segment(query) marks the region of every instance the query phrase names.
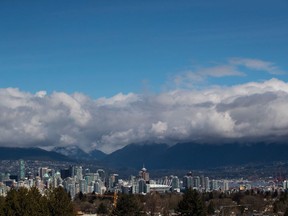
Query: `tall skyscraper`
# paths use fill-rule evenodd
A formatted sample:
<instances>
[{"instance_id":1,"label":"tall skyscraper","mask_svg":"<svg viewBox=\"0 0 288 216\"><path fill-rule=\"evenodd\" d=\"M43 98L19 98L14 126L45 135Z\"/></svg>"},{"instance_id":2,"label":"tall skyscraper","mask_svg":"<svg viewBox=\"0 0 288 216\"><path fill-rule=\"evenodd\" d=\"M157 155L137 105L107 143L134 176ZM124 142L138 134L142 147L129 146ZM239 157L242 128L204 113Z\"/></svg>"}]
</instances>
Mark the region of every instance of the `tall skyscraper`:
<instances>
[{"instance_id":1,"label":"tall skyscraper","mask_svg":"<svg viewBox=\"0 0 288 216\"><path fill-rule=\"evenodd\" d=\"M63 179L65 179L72 176L71 169L61 169L60 172L62 180Z\"/></svg>"},{"instance_id":2,"label":"tall skyscraper","mask_svg":"<svg viewBox=\"0 0 288 216\"><path fill-rule=\"evenodd\" d=\"M219 180L214 180L213 178L212 183L212 190L219 190L218 181Z\"/></svg>"},{"instance_id":3,"label":"tall skyscraper","mask_svg":"<svg viewBox=\"0 0 288 216\"><path fill-rule=\"evenodd\" d=\"M102 169L98 169L97 172L98 173L101 180L101 181L105 183L106 177L105 179L106 176L105 171Z\"/></svg>"},{"instance_id":4,"label":"tall skyscraper","mask_svg":"<svg viewBox=\"0 0 288 216\"><path fill-rule=\"evenodd\" d=\"M193 187L197 189L201 188L200 187L200 177L198 176L194 176L193 179Z\"/></svg>"},{"instance_id":5,"label":"tall skyscraper","mask_svg":"<svg viewBox=\"0 0 288 216\"><path fill-rule=\"evenodd\" d=\"M193 180L192 173L190 172L188 173L183 178L183 187L186 189L193 188Z\"/></svg>"},{"instance_id":6,"label":"tall skyscraper","mask_svg":"<svg viewBox=\"0 0 288 216\"><path fill-rule=\"evenodd\" d=\"M48 167L40 167L39 170L39 175L42 180L43 180L45 174L48 173L49 170Z\"/></svg>"},{"instance_id":7,"label":"tall skyscraper","mask_svg":"<svg viewBox=\"0 0 288 216\"><path fill-rule=\"evenodd\" d=\"M172 181L171 187L172 185L172 191L178 191L176 192L180 191L180 182L178 177L177 176L173 176Z\"/></svg>"},{"instance_id":8,"label":"tall skyscraper","mask_svg":"<svg viewBox=\"0 0 288 216\"><path fill-rule=\"evenodd\" d=\"M288 180L284 180L283 183L283 189L286 190L288 189Z\"/></svg>"},{"instance_id":9,"label":"tall skyscraper","mask_svg":"<svg viewBox=\"0 0 288 216\"><path fill-rule=\"evenodd\" d=\"M209 191L210 189L210 182L209 177L205 177L205 182L204 187L206 191Z\"/></svg>"},{"instance_id":10,"label":"tall skyscraper","mask_svg":"<svg viewBox=\"0 0 288 216\"><path fill-rule=\"evenodd\" d=\"M83 179L83 173L82 166L75 166L74 169L74 176L72 177L76 177L76 181L78 182Z\"/></svg>"},{"instance_id":11,"label":"tall skyscraper","mask_svg":"<svg viewBox=\"0 0 288 216\"><path fill-rule=\"evenodd\" d=\"M200 185L203 190L205 187L205 179L204 175L201 175L200 178Z\"/></svg>"},{"instance_id":12,"label":"tall skyscraper","mask_svg":"<svg viewBox=\"0 0 288 216\"><path fill-rule=\"evenodd\" d=\"M19 180L24 180L25 178L25 164L24 160L20 159L19 162Z\"/></svg>"},{"instance_id":13,"label":"tall skyscraper","mask_svg":"<svg viewBox=\"0 0 288 216\"><path fill-rule=\"evenodd\" d=\"M147 170L144 166L143 164L143 168L139 171L139 177L143 179L147 182L149 181L149 174Z\"/></svg>"},{"instance_id":14,"label":"tall skyscraper","mask_svg":"<svg viewBox=\"0 0 288 216\"><path fill-rule=\"evenodd\" d=\"M143 179L139 179L138 182L138 189L139 191L137 192L142 193L148 193L149 192L149 188L147 188L147 185L145 180Z\"/></svg>"},{"instance_id":15,"label":"tall skyscraper","mask_svg":"<svg viewBox=\"0 0 288 216\"><path fill-rule=\"evenodd\" d=\"M223 191L228 191L229 189L229 184L228 180L224 180L223 183Z\"/></svg>"},{"instance_id":16,"label":"tall skyscraper","mask_svg":"<svg viewBox=\"0 0 288 216\"><path fill-rule=\"evenodd\" d=\"M113 188L118 184L119 176L118 174L111 174L109 177L108 185L109 189L109 190L113 191Z\"/></svg>"},{"instance_id":17,"label":"tall skyscraper","mask_svg":"<svg viewBox=\"0 0 288 216\"><path fill-rule=\"evenodd\" d=\"M87 183L85 179L81 179L80 181L79 179L79 188L80 192L85 193L83 194L87 193Z\"/></svg>"}]
</instances>

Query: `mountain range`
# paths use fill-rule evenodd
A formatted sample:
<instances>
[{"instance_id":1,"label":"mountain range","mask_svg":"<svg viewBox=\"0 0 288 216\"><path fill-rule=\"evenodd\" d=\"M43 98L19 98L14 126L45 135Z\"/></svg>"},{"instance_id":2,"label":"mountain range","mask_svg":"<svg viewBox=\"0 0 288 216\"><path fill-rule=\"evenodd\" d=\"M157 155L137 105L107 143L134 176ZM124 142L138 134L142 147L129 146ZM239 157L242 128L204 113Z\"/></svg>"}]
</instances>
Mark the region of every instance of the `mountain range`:
<instances>
[{"instance_id":1,"label":"mountain range","mask_svg":"<svg viewBox=\"0 0 288 216\"><path fill-rule=\"evenodd\" d=\"M27 159L69 161L91 161L112 168L125 168L138 169L144 165L150 169L198 169L213 168L222 166L239 165L250 163L266 162L281 161L288 160L288 153L287 149L288 145L277 143L273 143L267 144L263 143L249 144L241 144L235 143L219 145L188 143L181 143L171 146L164 144L155 144L131 144L110 154L106 154L98 150L87 153L75 146L71 147L58 147L49 152L41 149L33 148L22 149L20 148L0 148L0 159Z\"/></svg>"},{"instance_id":2,"label":"mountain range","mask_svg":"<svg viewBox=\"0 0 288 216\"><path fill-rule=\"evenodd\" d=\"M143 164L150 169L198 169L213 168L221 166L240 165L250 163L268 162L288 160L288 156L287 145L284 144L274 143L267 144L261 143L246 145L234 143L221 145L209 144L182 143L170 146L163 144L139 145L133 144L125 147L106 156L103 160L104 163L112 167L125 167L138 168L143 166Z\"/></svg>"},{"instance_id":3,"label":"mountain range","mask_svg":"<svg viewBox=\"0 0 288 216\"><path fill-rule=\"evenodd\" d=\"M8 147L0 147L0 160L17 160L21 159L28 160L46 160L65 161L73 161L68 157L53 151L48 151L38 148L26 148Z\"/></svg>"},{"instance_id":4,"label":"mountain range","mask_svg":"<svg viewBox=\"0 0 288 216\"><path fill-rule=\"evenodd\" d=\"M70 158L74 160L85 160L83 161L91 160L95 160L99 161L106 157L107 155L101 151L99 150L94 150L88 153L87 153L78 147L76 146L69 146L65 147L56 147L51 151L61 154Z\"/></svg>"}]
</instances>

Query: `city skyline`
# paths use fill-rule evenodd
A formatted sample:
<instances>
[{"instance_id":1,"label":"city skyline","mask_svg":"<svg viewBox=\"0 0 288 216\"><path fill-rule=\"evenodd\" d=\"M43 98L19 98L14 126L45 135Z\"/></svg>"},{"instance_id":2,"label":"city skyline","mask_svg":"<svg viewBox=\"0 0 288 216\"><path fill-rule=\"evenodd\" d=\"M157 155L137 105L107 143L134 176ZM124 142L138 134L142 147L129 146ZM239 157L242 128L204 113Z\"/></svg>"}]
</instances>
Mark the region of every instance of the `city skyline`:
<instances>
[{"instance_id":1,"label":"city skyline","mask_svg":"<svg viewBox=\"0 0 288 216\"><path fill-rule=\"evenodd\" d=\"M170 1L126 1L120 3L116 1L89 1L82 3L75 1L52 1L0 2L0 9L0 51L0 99L1 121L0 132L1 146L36 147L51 149L56 146L78 146L86 151L97 149L110 153L129 144L147 142L172 144L189 141L198 142L205 142L228 139L262 141L270 137L273 142L287 139L288 118L286 111L288 100L288 87L286 54L288 49L288 17L287 12L288 4L285 0L269 1L264 0L233 2L227 0L198 2L194 1Z\"/></svg>"}]
</instances>

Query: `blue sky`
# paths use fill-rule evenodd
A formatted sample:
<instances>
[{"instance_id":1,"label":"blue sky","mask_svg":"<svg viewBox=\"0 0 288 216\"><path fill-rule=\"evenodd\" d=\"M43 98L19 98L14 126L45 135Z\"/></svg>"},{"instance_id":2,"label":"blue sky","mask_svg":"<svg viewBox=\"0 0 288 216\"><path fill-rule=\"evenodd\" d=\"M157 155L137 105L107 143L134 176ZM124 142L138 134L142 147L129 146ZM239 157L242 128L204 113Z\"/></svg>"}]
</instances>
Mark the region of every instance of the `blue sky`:
<instances>
[{"instance_id":1,"label":"blue sky","mask_svg":"<svg viewBox=\"0 0 288 216\"><path fill-rule=\"evenodd\" d=\"M25 91L34 93L41 90L45 90L49 93L56 91L69 93L80 92L95 99L101 97L110 97L121 92L125 94L130 92L139 93L144 91L161 92L171 88L188 88L182 84L177 85L174 81L177 77L192 71L201 74L203 69L230 65L233 58L256 60L270 63L270 67L277 68L277 73L267 73L267 68L257 69L238 64L236 69L242 71L242 75L221 76L216 77L209 75L202 77L201 85L228 85L240 84L252 81L259 81L268 80L274 77L283 81L288 82L286 73L288 65L287 61L288 41L288 2L284 0L247 0L237 1L233 0L175 1L168 0L162 1L77 1L73 0L61 1L14 1L0 1L0 88L14 87Z\"/></svg>"}]
</instances>

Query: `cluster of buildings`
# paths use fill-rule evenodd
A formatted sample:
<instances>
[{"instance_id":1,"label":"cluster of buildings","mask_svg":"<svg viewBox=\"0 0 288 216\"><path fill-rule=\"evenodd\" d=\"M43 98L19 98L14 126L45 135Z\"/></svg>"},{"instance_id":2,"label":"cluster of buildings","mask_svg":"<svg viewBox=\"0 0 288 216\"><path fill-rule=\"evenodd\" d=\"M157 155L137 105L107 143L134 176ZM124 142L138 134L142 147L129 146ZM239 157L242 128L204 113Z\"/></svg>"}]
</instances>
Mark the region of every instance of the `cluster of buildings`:
<instances>
[{"instance_id":1,"label":"cluster of buildings","mask_svg":"<svg viewBox=\"0 0 288 216\"><path fill-rule=\"evenodd\" d=\"M150 179L149 171L144 167L139 171L138 175L132 176L127 180L120 179L118 174L107 174L103 169L99 169L94 172L76 165L57 170L47 167L39 167L37 173L26 172L25 165L25 161L19 159L18 164L18 173L13 175L8 173L0 173L0 196L5 196L10 188L24 187L29 188L34 187L38 188L43 195L46 189L62 186L70 193L72 199L80 192L84 194L89 193L95 193L101 195L107 192L119 192L129 194L145 194L154 191L161 193L168 192L179 192L189 188L192 188L202 192L207 192L215 190L227 191L238 190L245 190L250 189L254 186L249 182L226 180L227 179L221 180L209 179L209 177L201 176L194 176L191 172L187 173L181 180L176 176L168 176L158 179ZM274 190L276 186L273 182L271 183L263 182L256 186L270 190ZM288 181L286 179L280 189L288 189Z\"/></svg>"},{"instance_id":2,"label":"cluster of buildings","mask_svg":"<svg viewBox=\"0 0 288 216\"><path fill-rule=\"evenodd\" d=\"M31 172L25 173L25 163L23 160L19 160L19 169L17 174L4 173L0 173L0 196L5 196L10 189L13 188L25 187L28 188L34 187L38 188L41 193L44 194L46 190L50 188L63 187L68 191L73 199L78 192L86 193L90 193L94 192L98 194L103 194L107 190L105 185L106 175L105 171L102 169L98 169L95 173L91 173L89 169L83 170L81 166L69 166L69 168L61 169L56 171L55 169L47 167L40 167L35 175Z\"/></svg>"}]
</instances>

